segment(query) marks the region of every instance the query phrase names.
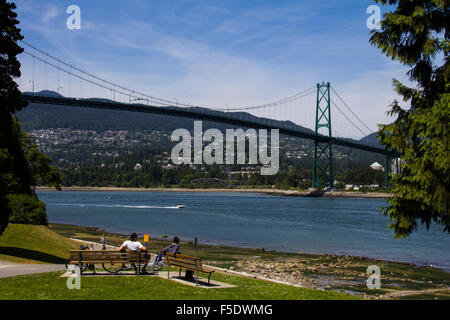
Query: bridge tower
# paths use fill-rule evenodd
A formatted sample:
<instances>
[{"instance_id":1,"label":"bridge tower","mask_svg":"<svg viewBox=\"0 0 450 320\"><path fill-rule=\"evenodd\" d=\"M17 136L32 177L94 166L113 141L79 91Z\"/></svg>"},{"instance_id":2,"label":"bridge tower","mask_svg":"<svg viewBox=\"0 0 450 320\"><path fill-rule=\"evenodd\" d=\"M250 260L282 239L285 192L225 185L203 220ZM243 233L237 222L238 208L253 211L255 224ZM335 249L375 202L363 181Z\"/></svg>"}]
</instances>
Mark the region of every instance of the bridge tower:
<instances>
[{"instance_id":1,"label":"bridge tower","mask_svg":"<svg viewBox=\"0 0 450 320\"><path fill-rule=\"evenodd\" d=\"M316 188L320 187L320 182L324 176L328 182L329 180L329 187L334 188L333 162L332 147L331 113L330 87L330 83L325 84L323 81L322 84L317 84L316 116L315 121L315 133L320 134L319 129L323 128L327 129L327 133L323 132L321 133L329 137L328 141L322 142L315 140L314 147L314 153L313 174L312 187Z\"/></svg>"}]
</instances>

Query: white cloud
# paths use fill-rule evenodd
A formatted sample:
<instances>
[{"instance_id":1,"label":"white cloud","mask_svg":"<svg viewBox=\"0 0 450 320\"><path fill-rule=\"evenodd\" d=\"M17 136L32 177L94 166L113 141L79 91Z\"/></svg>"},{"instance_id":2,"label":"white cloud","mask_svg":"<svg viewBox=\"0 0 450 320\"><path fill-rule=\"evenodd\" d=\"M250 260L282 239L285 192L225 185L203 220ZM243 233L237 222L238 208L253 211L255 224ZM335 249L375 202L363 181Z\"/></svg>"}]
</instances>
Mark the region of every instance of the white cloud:
<instances>
[{"instance_id":1,"label":"white cloud","mask_svg":"<svg viewBox=\"0 0 450 320\"><path fill-rule=\"evenodd\" d=\"M60 9L54 6L49 6L45 11L42 16L42 21L47 22L57 17L60 13Z\"/></svg>"}]
</instances>

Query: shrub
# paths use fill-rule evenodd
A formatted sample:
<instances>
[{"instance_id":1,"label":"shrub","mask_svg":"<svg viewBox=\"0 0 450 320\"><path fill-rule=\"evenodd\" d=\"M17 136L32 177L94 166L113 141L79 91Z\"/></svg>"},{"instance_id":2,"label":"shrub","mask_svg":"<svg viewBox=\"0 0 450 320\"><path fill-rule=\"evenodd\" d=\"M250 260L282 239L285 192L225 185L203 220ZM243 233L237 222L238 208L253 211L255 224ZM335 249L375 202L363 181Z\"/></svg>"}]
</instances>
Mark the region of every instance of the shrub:
<instances>
[{"instance_id":1,"label":"shrub","mask_svg":"<svg viewBox=\"0 0 450 320\"><path fill-rule=\"evenodd\" d=\"M9 206L11 210L11 214L9 217L9 223L21 224L42 225L47 225L47 221L46 208L45 203L39 200L37 196L33 195L19 194L11 194L7 196L9 201Z\"/></svg>"}]
</instances>

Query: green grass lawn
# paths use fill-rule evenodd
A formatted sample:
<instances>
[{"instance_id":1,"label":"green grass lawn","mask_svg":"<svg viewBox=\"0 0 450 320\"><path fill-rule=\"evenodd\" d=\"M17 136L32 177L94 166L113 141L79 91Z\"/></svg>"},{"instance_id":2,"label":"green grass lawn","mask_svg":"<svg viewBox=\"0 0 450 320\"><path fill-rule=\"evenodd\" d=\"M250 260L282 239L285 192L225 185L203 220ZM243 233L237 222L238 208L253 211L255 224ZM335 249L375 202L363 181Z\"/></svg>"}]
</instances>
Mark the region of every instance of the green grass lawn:
<instances>
[{"instance_id":1,"label":"green grass lawn","mask_svg":"<svg viewBox=\"0 0 450 320\"><path fill-rule=\"evenodd\" d=\"M58 234L45 226L38 226L15 224L9 224L6 230L0 237L0 260L4 260L23 263L53 263L60 264L64 263L68 256L68 251L74 249L78 249L81 244Z\"/></svg>"},{"instance_id":2,"label":"green grass lawn","mask_svg":"<svg viewBox=\"0 0 450 320\"><path fill-rule=\"evenodd\" d=\"M168 300L242 300L246 299L277 300L338 300L359 299L356 297L339 293L284 285L261 280L257 280L236 276L214 273L212 279L237 286L233 288L211 289L198 288L185 285L169 280L156 277L143 276L139 277L133 276L119 276L81 277L81 289L68 289L66 285L67 278L59 278L61 271L41 274L20 276L0 279L0 300L10 299L41 300L50 299L61 300L92 299L151 300L155 299Z\"/></svg>"}]
</instances>

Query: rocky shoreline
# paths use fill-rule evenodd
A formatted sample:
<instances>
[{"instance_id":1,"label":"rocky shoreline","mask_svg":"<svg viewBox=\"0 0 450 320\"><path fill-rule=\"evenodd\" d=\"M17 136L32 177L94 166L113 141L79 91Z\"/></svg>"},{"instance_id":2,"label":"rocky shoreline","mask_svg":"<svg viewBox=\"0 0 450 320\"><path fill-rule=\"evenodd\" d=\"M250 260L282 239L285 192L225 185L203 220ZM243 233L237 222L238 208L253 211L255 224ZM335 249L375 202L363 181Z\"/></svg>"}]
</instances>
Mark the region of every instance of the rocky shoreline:
<instances>
[{"instance_id":1,"label":"rocky shoreline","mask_svg":"<svg viewBox=\"0 0 450 320\"><path fill-rule=\"evenodd\" d=\"M367 299L389 299L408 296L412 297L423 294L428 295L433 295L433 299L441 297L448 298L450 294L449 282L430 274L432 268L426 267L420 267L407 263L376 260L360 257L331 255L323 254L314 256L310 255L295 257L275 257L265 258L261 256L246 257L237 261L230 266L228 270L240 272L251 277L285 282L294 285L316 289L337 291L360 296ZM366 273L367 267L373 264L380 266L381 272L381 288L377 290L371 290L367 288L367 282L370 274ZM427 276L418 276L417 271ZM210 262L213 266L215 262Z\"/></svg>"}]
</instances>

